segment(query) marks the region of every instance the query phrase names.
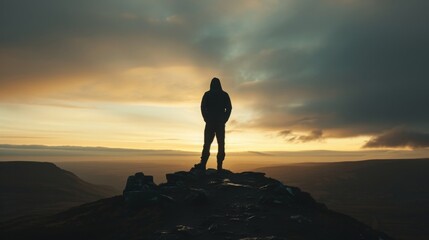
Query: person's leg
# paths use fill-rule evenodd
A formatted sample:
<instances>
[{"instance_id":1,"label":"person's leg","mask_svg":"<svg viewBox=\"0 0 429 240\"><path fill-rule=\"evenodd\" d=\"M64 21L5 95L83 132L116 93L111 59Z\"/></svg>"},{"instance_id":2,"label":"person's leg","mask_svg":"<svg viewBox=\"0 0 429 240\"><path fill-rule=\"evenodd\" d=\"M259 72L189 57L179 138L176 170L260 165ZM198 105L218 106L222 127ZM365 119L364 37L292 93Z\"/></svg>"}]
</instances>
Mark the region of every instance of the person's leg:
<instances>
[{"instance_id":1,"label":"person's leg","mask_svg":"<svg viewBox=\"0 0 429 240\"><path fill-rule=\"evenodd\" d=\"M216 137L218 145L217 164L217 169L220 170L222 169L222 164L225 157L225 124L221 123L223 124L218 124L216 127Z\"/></svg>"},{"instance_id":2,"label":"person's leg","mask_svg":"<svg viewBox=\"0 0 429 240\"><path fill-rule=\"evenodd\" d=\"M206 164L210 155L210 148L215 136L215 129L213 125L213 124L206 123L204 133L204 144L201 157L201 164L205 170Z\"/></svg>"}]
</instances>

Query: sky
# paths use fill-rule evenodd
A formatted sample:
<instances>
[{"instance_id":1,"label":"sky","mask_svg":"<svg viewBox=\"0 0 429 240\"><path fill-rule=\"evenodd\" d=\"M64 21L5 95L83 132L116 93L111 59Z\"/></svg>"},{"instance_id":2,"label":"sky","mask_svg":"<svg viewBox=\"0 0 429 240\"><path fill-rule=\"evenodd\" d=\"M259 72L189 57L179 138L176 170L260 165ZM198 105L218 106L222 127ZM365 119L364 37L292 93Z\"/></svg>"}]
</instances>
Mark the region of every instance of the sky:
<instances>
[{"instance_id":1,"label":"sky","mask_svg":"<svg viewBox=\"0 0 429 240\"><path fill-rule=\"evenodd\" d=\"M283 0L190 1L82 0L67 1L63 0L0 0L0 144L63 146L95 146L138 149L169 149L199 152L202 146L204 123L199 110L202 95L209 89L210 79L218 77L231 98L233 107L231 118L227 124L226 151L300 151L321 150L344 151L394 150L420 151L429 148L429 30L427 26L429 2L418 0Z\"/></svg>"}]
</instances>

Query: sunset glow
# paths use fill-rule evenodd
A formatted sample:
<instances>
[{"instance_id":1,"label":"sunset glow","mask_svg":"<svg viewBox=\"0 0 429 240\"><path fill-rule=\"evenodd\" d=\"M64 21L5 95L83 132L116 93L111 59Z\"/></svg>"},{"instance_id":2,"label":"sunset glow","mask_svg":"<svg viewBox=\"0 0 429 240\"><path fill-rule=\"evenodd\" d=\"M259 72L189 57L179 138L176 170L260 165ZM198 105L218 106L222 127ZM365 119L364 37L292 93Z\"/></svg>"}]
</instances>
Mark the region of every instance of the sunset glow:
<instances>
[{"instance_id":1,"label":"sunset glow","mask_svg":"<svg viewBox=\"0 0 429 240\"><path fill-rule=\"evenodd\" d=\"M133 1L108 1L102 5L79 1L64 7L61 0L44 7L30 1L25 9L32 9L30 14L25 13L23 6L11 2L2 7L10 9L2 18L2 38L0 48L1 77L0 82L0 144L61 146L65 145L141 149L170 149L197 152L202 150L204 124L199 108L202 95L208 88L212 77L219 77L225 90L230 94L233 108L226 135L227 151L300 151L317 150L358 151L369 148L409 150L429 147L429 115L423 110L429 101L427 78L421 59L426 56L428 35L419 30L427 27L407 17L400 18L402 11L400 7L367 1L292 1L217 1L192 3ZM408 44L425 49L402 54L394 49ZM391 138L404 140L394 142ZM395 39L394 43L385 39ZM409 29L406 24L415 26Z\"/></svg>"}]
</instances>

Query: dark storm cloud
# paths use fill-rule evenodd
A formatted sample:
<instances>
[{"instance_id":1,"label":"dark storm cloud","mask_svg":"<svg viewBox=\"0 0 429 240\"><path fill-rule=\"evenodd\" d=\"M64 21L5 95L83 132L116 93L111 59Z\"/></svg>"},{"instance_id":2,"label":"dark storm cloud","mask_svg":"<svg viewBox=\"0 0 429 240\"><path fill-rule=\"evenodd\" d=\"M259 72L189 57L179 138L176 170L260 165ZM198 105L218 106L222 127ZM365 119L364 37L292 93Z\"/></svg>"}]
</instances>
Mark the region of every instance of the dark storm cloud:
<instances>
[{"instance_id":1,"label":"dark storm cloud","mask_svg":"<svg viewBox=\"0 0 429 240\"><path fill-rule=\"evenodd\" d=\"M388 147L395 148L399 147L403 148L407 147L412 149L429 147L429 133L424 133L412 131L407 130L398 128L400 129L395 129L381 134L381 135L374 137L367 142L363 147L366 148L377 148Z\"/></svg>"},{"instance_id":2,"label":"dark storm cloud","mask_svg":"<svg viewBox=\"0 0 429 240\"><path fill-rule=\"evenodd\" d=\"M335 7L321 0L316 5L311 1L304 1L294 6L301 11L292 17L273 21L263 38L259 39L258 51L254 52L254 58L248 69L255 76L253 84L243 84L242 91L249 95L256 95L260 115L253 125L267 128L301 130L322 129L328 137L339 137L376 134L401 125L428 131L429 127L429 111L424 110L429 100L429 75L427 64L429 32L425 22L425 10L429 4L421 1L394 2L388 1L350 1L350 5L339 2ZM261 71L267 72L266 76L259 77Z\"/></svg>"}]
</instances>

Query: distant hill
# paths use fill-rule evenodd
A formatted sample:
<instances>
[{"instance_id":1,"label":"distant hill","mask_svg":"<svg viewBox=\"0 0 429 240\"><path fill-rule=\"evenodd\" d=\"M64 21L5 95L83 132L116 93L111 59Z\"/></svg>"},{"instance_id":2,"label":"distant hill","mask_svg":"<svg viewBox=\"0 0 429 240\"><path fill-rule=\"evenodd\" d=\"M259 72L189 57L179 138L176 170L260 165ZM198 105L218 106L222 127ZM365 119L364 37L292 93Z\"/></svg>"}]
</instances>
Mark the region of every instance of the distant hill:
<instances>
[{"instance_id":1,"label":"distant hill","mask_svg":"<svg viewBox=\"0 0 429 240\"><path fill-rule=\"evenodd\" d=\"M26 162L21 161L17 162L0 162L0 221L22 216L51 214L67 208L114 195L114 191L110 187L93 185L80 179L75 175L58 167L52 163L44 162Z\"/></svg>"},{"instance_id":2,"label":"distant hill","mask_svg":"<svg viewBox=\"0 0 429 240\"><path fill-rule=\"evenodd\" d=\"M322 204L317 202L307 193L298 188L285 185L274 179L265 177L264 173L250 172L234 173L227 171L219 172L211 168L205 173L197 169L192 169L188 172L182 171L167 175L167 183L155 185L152 177L139 173L129 177L123 195L88 203L51 216L41 218L36 221L16 221L0 224L0 238L5 239L83 239L148 239L152 240L171 239L216 240L220 239L243 240L326 240L363 240L388 240L392 238L381 232L376 231L348 216L329 210Z\"/></svg>"},{"instance_id":3,"label":"distant hill","mask_svg":"<svg viewBox=\"0 0 429 240\"><path fill-rule=\"evenodd\" d=\"M306 163L260 168L256 170L266 172L268 176L276 178L286 184L295 185L312 194L316 200L323 202L331 209L350 215L363 222L401 239L426 239L429 235L429 190L429 159L405 159L401 160L373 160L350 162L320 163Z\"/></svg>"}]
</instances>

